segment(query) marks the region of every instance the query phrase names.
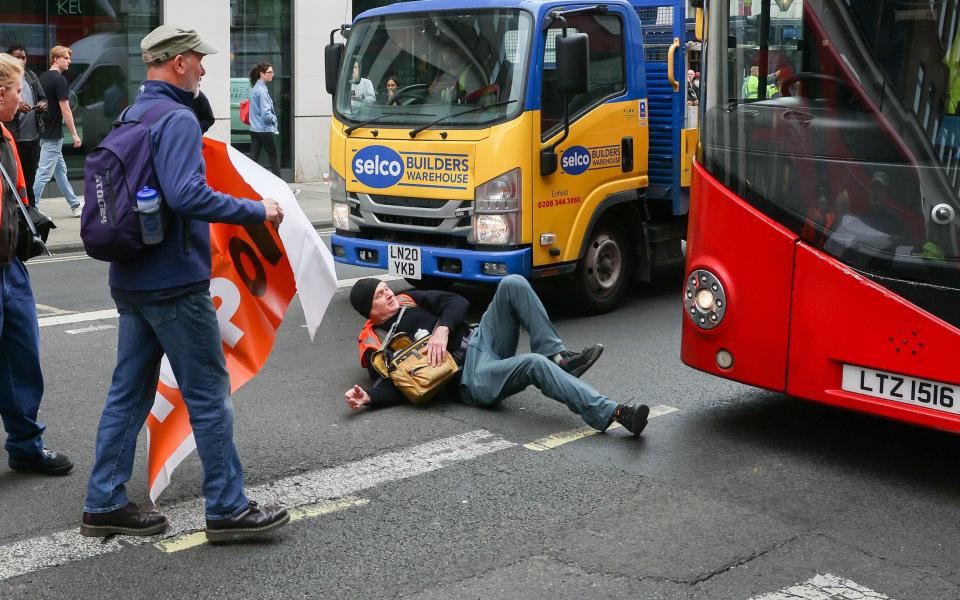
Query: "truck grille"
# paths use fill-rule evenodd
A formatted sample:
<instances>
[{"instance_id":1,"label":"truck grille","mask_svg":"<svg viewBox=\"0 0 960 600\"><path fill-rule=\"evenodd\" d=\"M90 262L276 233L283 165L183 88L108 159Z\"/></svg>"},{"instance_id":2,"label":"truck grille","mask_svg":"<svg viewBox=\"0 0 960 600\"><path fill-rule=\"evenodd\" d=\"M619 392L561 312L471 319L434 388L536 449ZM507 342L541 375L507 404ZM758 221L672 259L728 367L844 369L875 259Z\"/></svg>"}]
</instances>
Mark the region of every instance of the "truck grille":
<instances>
[{"instance_id":1,"label":"truck grille","mask_svg":"<svg viewBox=\"0 0 960 600\"><path fill-rule=\"evenodd\" d=\"M438 227L443 223L443 219L439 218L418 217L412 216L374 213L377 219L383 223L399 225L415 226L420 227Z\"/></svg>"},{"instance_id":2,"label":"truck grille","mask_svg":"<svg viewBox=\"0 0 960 600\"><path fill-rule=\"evenodd\" d=\"M440 199L435 199L408 197L369 194L370 199L373 203L385 206L398 206L416 208L422 208L437 209L445 207L451 201Z\"/></svg>"}]
</instances>

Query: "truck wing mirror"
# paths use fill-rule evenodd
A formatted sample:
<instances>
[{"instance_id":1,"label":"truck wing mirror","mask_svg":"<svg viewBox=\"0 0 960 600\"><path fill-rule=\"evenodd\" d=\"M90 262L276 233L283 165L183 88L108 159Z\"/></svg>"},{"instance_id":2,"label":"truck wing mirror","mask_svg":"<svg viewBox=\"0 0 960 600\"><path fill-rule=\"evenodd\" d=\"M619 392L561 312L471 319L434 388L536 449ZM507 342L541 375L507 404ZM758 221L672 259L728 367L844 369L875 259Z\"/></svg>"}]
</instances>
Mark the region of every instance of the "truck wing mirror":
<instances>
[{"instance_id":1,"label":"truck wing mirror","mask_svg":"<svg viewBox=\"0 0 960 600\"><path fill-rule=\"evenodd\" d=\"M589 36L584 33L569 33L563 36L557 34L556 41L557 87L558 92L565 94L586 94L589 90Z\"/></svg>"},{"instance_id":2,"label":"truck wing mirror","mask_svg":"<svg viewBox=\"0 0 960 600\"><path fill-rule=\"evenodd\" d=\"M345 46L343 43L333 43L325 46L325 81L327 93L334 95L337 88L337 81L341 67Z\"/></svg>"}]
</instances>

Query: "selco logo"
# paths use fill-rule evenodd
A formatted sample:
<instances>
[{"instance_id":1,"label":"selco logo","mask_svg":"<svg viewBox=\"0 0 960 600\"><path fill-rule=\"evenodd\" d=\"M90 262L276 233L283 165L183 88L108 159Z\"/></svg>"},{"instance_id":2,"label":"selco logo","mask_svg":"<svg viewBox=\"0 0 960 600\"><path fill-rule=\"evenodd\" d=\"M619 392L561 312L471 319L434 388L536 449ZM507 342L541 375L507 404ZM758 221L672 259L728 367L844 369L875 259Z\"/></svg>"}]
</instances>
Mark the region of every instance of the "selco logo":
<instances>
[{"instance_id":1,"label":"selco logo","mask_svg":"<svg viewBox=\"0 0 960 600\"><path fill-rule=\"evenodd\" d=\"M561 166L564 172L571 175L578 175L583 173L590 167L591 161L591 156L589 151L585 148L581 146L573 146L564 151L561 158Z\"/></svg>"},{"instance_id":2,"label":"selco logo","mask_svg":"<svg viewBox=\"0 0 960 600\"><path fill-rule=\"evenodd\" d=\"M353 173L360 182L369 187L376 188L385 188L395 185L403 177L404 169L402 158L396 151L384 146L369 146L362 149L355 154L353 160Z\"/></svg>"}]
</instances>

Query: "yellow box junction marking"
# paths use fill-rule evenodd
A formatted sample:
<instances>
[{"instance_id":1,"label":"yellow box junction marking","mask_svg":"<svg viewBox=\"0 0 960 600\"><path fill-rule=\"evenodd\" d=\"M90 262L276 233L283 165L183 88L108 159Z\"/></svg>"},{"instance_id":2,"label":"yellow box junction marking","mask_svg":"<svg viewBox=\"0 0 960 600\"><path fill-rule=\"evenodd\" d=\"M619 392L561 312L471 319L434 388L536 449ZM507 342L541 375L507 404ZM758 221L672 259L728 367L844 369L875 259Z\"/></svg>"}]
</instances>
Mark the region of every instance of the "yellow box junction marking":
<instances>
[{"instance_id":1,"label":"yellow box junction marking","mask_svg":"<svg viewBox=\"0 0 960 600\"><path fill-rule=\"evenodd\" d=\"M523 445L525 448L536 451L545 451L587 437L600 433L599 431L589 427L579 429L555 433ZM676 408L664 405L657 405L651 408L648 419L652 419L680 410ZM608 427L607 432L622 427L619 423L615 422Z\"/></svg>"},{"instance_id":2,"label":"yellow box junction marking","mask_svg":"<svg viewBox=\"0 0 960 600\"><path fill-rule=\"evenodd\" d=\"M347 498L337 500L327 501L290 510L290 522L317 517L351 508L365 505L369 503L369 499ZM207 542L205 532L199 531L181 535L155 543L155 547L164 552L173 553L203 545Z\"/></svg>"}]
</instances>

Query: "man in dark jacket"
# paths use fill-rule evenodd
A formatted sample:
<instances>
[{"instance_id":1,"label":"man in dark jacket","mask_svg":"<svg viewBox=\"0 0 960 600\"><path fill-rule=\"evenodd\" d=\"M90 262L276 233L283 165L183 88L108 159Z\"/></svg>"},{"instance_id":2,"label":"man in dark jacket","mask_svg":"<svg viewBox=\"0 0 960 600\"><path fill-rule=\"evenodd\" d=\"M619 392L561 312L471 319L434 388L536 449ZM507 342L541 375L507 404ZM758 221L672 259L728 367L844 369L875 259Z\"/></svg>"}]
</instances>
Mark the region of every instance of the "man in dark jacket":
<instances>
[{"instance_id":1,"label":"man in dark jacket","mask_svg":"<svg viewBox=\"0 0 960 600\"><path fill-rule=\"evenodd\" d=\"M163 25L147 35L140 44L148 72L139 97L127 112L130 119L138 119L161 102L183 105L169 111L150 128L154 167L164 203L177 218L171 218L162 242L150 252L110 266L109 283L120 316L116 367L98 429L95 460L88 486L80 534L105 537L113 534L150 535L162 532L169 524L162 512L141 510L128 499L125 485L132 473L137 436L153 406L162 356L167 356L189 414L197 449L203 468L207 539L226 542L236 535L259 535L288 523L289 513L278 506L259 506L244 495L242 466L233 441L233 407L218 322L210 292L211 260L209 222L260 225L266 221L278 226L283 215L276 200L253 201L215 192L206 184L202 154L202 133L195 114L191 109L204 70L201 58L216 51L200 39L196 32Z\"/></svg>"},{"instance_id":2,"label":"man in dark jacket","mask_svg":"<svg viewBox=\"0 0 960 600\"><path fill-rule=\"evenodd\" d=\"M481 407L493 407L509 396L533 385L549 397L565 404L593 428L603 431L616 421L637 436L646 426L649 408L637 402L615 403L578 378L599 359L603 347L598 344L578 352L567 351L543 306L525 278L512 274L501 280L493 299L475 329L463 323L470 303L457 293L438 291L410 291L399 299L386 284L375 279L362 279L351 289L351 303L360 314L369 318L359 338L361 366L368 366L370 354L380 345L375 332L377 328L388 330L397 322L395 330L411 334L416 340L430 335L428 354L433 364L439 364L446 352L450 352L461 366L458 392L463 403ZM356 385L345 393L345 399L352 409L384 406L401 402L403 397L388 379L381 378L371 369L374 384L366 389ZM532 352L518 355L517 348L521 327L529 333Z\"/></svg>"},{"instance_id":3,"label":"man in dark jacket","mask_svg":"<svg viewBox=\"0 0 960 600\"><path fill-rule=\"evenodd\" d=\"M34 183L40 156L40 124L39 115L47 109L47 98L38 76L26 67L28 55L25 46L19 43L11 45L6 52L19 60L24 64L24 72L20 108L17 117L5 124L14 137L24 174L29 202L35 205Z\"/></svg>"}]
</instances>

